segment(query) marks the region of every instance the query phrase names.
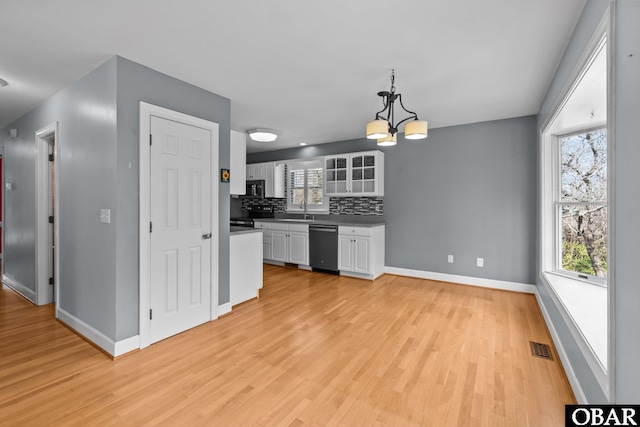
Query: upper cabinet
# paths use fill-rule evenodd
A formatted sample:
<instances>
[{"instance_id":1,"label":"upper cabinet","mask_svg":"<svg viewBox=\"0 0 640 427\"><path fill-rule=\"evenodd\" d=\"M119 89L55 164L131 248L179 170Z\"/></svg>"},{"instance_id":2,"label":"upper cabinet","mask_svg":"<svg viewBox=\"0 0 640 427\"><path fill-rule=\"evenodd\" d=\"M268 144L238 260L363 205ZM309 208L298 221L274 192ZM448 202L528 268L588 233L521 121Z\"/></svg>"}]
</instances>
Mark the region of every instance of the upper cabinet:
<instances>
[{"instance_id":1,"label":"upper cabinet","mask_svg":"<svg viewBox=\"0 0 640 427\"><path fill-rule=\"evenodd\" d=\"M265 197L281 198L285 198L285 189L284 180L285 176L284 168L284 164L279 164L275 162L268 162L264 163L258 163L246 165L247 180L265 180Z\"/></svg>"},{"instance_id":2,"label":"upper cabinet","mask_svg":"<svg viewBox=\"0 0 640 427\"><path fill-rule=\"evenodd\" d=\"M258 163L256 164L247 164L246 169L247 180L261 180L265 179L265 163Z\"/></svg>"},{"instance_id":3,"label":"upper cabinet","mask_svg":"<svg viewBox=\"0 0 640 427\"><path fill-rule=\"evenodd\" d=\"M369 151L328 156L325 157L325 194L328 196L384 196L384 154L380 151Z\"/></svg>"},{"instance_id":4,"label":"upper cabinet","mask_svg":"<svg viewBox=\"0 0 640 427\"><path fill-rule=\"evenodd\" d=\"M284 181L285 175L284 168L284 164L276 164L276 162L269 162L264 164L265 168L265 197L284 198L285 196L285 188Z\"/></svg>"},{"instance_id":5,"label":"upper cabinet","mask_svg":"<svg viewBox=\"0 0 640 427\"><path fill-rule=\"evenodd\" d=\"M245 168L246 162L246 135L247 134L231 130L230 135L230 195L244 195L246 192L246 172Z\"/></svg>"}]
</instances>

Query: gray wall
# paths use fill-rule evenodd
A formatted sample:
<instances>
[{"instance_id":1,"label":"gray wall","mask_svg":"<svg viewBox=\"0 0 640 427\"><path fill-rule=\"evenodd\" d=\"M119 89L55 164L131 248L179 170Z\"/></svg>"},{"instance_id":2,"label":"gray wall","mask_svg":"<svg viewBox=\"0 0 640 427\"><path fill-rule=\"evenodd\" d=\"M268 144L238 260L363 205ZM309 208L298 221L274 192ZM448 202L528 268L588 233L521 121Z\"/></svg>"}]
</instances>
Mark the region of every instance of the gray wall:
<instances>
[{"instance_id":1,"label":"gray wall","mask_svg":"<svg viewBox=\"0 0 640 427\"><path fill-rule=\"evenodd\" d=\"M381 149L385 154L385 189L384 206L386 225L386 266L396 267L524 283L535 283L536 165L536 121L534 116L429 130L427 140L405 141L401 136L398 145ZM248 154L248 162L258 162L378 149L374 141L363 139L353 140L277 151ZM476 267L476 257L484 258L485 268ZM454 254L454 264L447 263L447 254Z\"/></svg>"},{"instance_id":2,"label":"gray wall","mask_svg":"<svg viewBox=\"0 0 640 427\"><path fill-rule=\"evenodd\" d=\"M15 183L15 191L5 192L6 216L4 262L5 273L35 292L35 132L55 121L59 121L58 164L60 211L57 216L60 228L59 260L60 264L60 294L59 307L114 340L119 341L138 334L139 326L138 274L139 100L219 123L220 137L219 164L221 168L229 168L229 143L230 101L224 98L119 57L114 57L34 110L0 131L0 142L5 148L4 166L6 181ZM219 303L229 302L229 186L225 184L219 186L219 285ZM99 218L100 208L111 208L111 224L101 224ZM7 138L9 128L18 128L19 138Z\"/></svg>"},{"instance_id":3,"label":"gray wall","mask_svg":"<svg viewBox=\"0 0 640 427\"><path fill-rule=\"evenodd\" d=\"M638 126L640 115L640 24L640 2L629 0L617 1L615 17L615 48L614 52L615 100L615 115L614 119L615 143L615 183L613 196L614 206L613 216L615 227L612 237L614 249L613 269L615 273L613 306L615 322L615 345L614 350L615 376L614 387L616 403L627 404L640 402L640 334L637 329L640 324L640 281L638 277L638 258L640 254L640 222L637 214L640 210L640 199L638 191L640 180L640 142Z\"/></svg>"},{"instance_id":4,"label":"gray wall","mask_svg":"<svg viewBox=\"0 0 640 427\"><path fill-rule=\"evenodd\" d=\"M116 190L113 186L116 174L116 60L112 59L56 95L0 132L5 149L5 181L15 183L15 190L5 192L6 215L4 272L35 292L35 132L58 120L59 128L57 170L60 188L59 194L60 210L56 215L60 231L58 252L60 263L60 294L59 307L110 337L115 337L115 289L114 285L115 257L115 234L113 225L101 224L99 220L100 208L114 207L117 200ZM8 128L17 128L19 137L15 139L6 138Z\"/></svg>"},{"instance_id":5,"label":"gray wall","mask_svg":"<svg viewBox=\"0 0 640 427\"><path fill-rule=\"evenodd\" d=\"M138 334L139 287L138 282L138 240L139 138L139 102L142 101L214 122L219 124L219 168L229 168L230 120L230 100L117 56L117 109L118 125L117 170L118 211L117 222L117 260L116 279L117 330L116 339L121 340ZM219 185L219 208L217 219L219 226L219 304L230 302L229 291L229 184L218 184L218 171L213 171L213 185Z\"/></svg>"},{"instance_id":6,"label":"gray wall","mask_svg":"<svg viewBox=\"0 0 640 427\"><path fill-rule=\"evenodd\" d=\"M640 144L638 140L637 122L640 115L640 28L637 24L640 20L640 2L628 0L614 2L616 6L613 40L614 44L615 114L612 118L615 132L613 142L614 146L612 194L613 198L609 200L610 217L615 227L609 230L611 244L609 264L610 286L613 291L613 298L610 307L614 314L615 322L613 333L614 354L610 354L609 359L615 368L612 395L616 403L640 403L640 366L637 362L640 351L640 335L637 331L640 320L640 286L637 275L637 258L640 253L640 225L636 214L640 209L637 186L640 181ZM571 74L603 16L610 2L605 0L588 0L538 114L538 126L540 130ZM537 284L539 293L569 358L573 369L589 402L594 403L607 402L606 397L581 354L574 339L542 281L538 277Z\"/></svg>"}]
</instances>

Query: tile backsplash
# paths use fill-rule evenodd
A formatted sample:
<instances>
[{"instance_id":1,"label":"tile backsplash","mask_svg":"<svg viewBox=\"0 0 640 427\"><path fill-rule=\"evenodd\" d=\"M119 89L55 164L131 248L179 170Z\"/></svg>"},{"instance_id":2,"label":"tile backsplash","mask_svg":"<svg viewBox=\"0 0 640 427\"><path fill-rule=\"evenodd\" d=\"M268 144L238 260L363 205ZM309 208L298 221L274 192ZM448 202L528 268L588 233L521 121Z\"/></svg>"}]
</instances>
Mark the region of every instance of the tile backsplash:
<instances>
[{"instance_id":1,"label":"tile backsplash","mask_svg":"<svg viewBox=\"0 0 640 427\"><path fill-rule=\"evenodd\" d=\"M330 197L330 214L335 215L349 215L372 216L384 216L384 197ZM242 198L242 210L246 213L246 207L254 205L270 205L274 206L274 213L286 213L286 199L280 198L267 198L263 199L255 198Z\"/></svg>"},{"instance_id":2,"label":"tile backsplash","mask_svg":"<svg viewBox=\"0 0 640 427\"><path fill-rule=\"evenodd\" d=\"M384 215L383 197L330 197L330 214L351 215L363 215L380 216Z\"/></svg>"}]
</instances>

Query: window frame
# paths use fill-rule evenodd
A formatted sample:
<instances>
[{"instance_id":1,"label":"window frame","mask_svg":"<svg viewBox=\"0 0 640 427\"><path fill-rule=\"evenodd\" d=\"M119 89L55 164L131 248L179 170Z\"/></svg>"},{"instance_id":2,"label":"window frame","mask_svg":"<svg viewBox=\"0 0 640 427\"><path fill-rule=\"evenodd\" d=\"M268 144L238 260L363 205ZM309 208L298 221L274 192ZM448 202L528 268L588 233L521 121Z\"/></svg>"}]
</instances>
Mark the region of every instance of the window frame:
<instances>
[{"instance_id":1,"label":"window frame","mask_svg":"<svg viewBox=\"0 0 640 427\"><path fill-rule=\"evenodd\" d=\"M330 208L328 195L326 197L324 177L325 171L323 158L312 158L314 159L298 160L285 163L286 169L286 204L286 213L304 213L305 210L298 204L291 203L291 171L303 169L305 171L304 176L304 200L308 201L308 169L322 169L322 178L319 182L322 189L322 204L318 205L309 205L307 202L307 213L311 213L328 214Z\"/></svg>"},{"instance_id":2,"label":"window frame","mask_svg":"<svg viewBox=\"0 0 640 427\"><path fill-rule=\"evenodd\" d=\"M611 35L615 4L611 4L605 12L597 28L591 37L566 82L558 94L548 113L539 124L538 165L538 257L537 274L541 290L536 295L557 347L559 338L546 307L543 294L547 294L562 319L560 324L564 324L575 342L595 381L607 398L613 398L612 392L615 382L615 347L614 343L615 319L613 304L616 278L615 269L615 247L612 242L615 226L615 147L614 94L612 90L614 79L613 63L614 41ZM609 113L606 121L607 137L608 224L607 229L609 267L607 273L608 287L590 285L578 279L559 274L553 269L556 249L553 240L556 224L553 202L555 190L552 180L558 172L551 160L554 154L556 135L569 132L554 132L554 127L568 100L588 69L601 45L606 46L607 76L606 108ZM565 366L569 366L568 377L578 401L587 402L577 376L573 373L571 360L559 344L559 354ZM592 323L594 316L605 320L604 331L595 329ZM594 299L588 295L597 290L605 295ZM605 341L604 348L595 341Z\"/></svg>"},{"instance_id":3,"label":"window frame","mask_svg":"<svg viewBox=\"0 0 640 427\"><path fill-rule=\"evenodd\" d=\"M553 171L552 177L553 197L553 201L550 203L553 208L553 267L550 272L592 285L607 287L607 277L603 278L587 273L581 273L568 270L562 268L562 206L603 206L608 209L608 200L603 201L573 202L562 202L562 140L570 137L600 130L607 130L607 124L583 129L574 130L568 133L557 135L553 135L553 154L551 159ZM609 159L607 155L607 167L609 167ZM608 232L609 224L607 224L607 236ZM607 147L608 145L608 134L607 136Z\"/></svg>"}]
</instances>

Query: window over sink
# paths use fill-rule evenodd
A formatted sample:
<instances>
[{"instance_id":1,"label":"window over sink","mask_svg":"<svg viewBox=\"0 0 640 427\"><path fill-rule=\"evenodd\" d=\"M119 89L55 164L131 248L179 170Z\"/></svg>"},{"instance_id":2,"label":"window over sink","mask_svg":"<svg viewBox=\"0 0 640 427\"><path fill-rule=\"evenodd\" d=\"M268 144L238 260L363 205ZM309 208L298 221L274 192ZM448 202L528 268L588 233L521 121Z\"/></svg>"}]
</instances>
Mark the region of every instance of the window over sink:
<instances>
[{"instance_id":1,"label":"window over sink","mask_svg":"<svg viewBox=\"0 0 640 427\"><path fill-rule=\"evenodd\" d=\"M315 212L318 213L328 213L329 209L329 198L324 196L323 162L322 158L317 160L301 161L287 163L287 212L294 213Z\"/></svg>"}]
</instances>

